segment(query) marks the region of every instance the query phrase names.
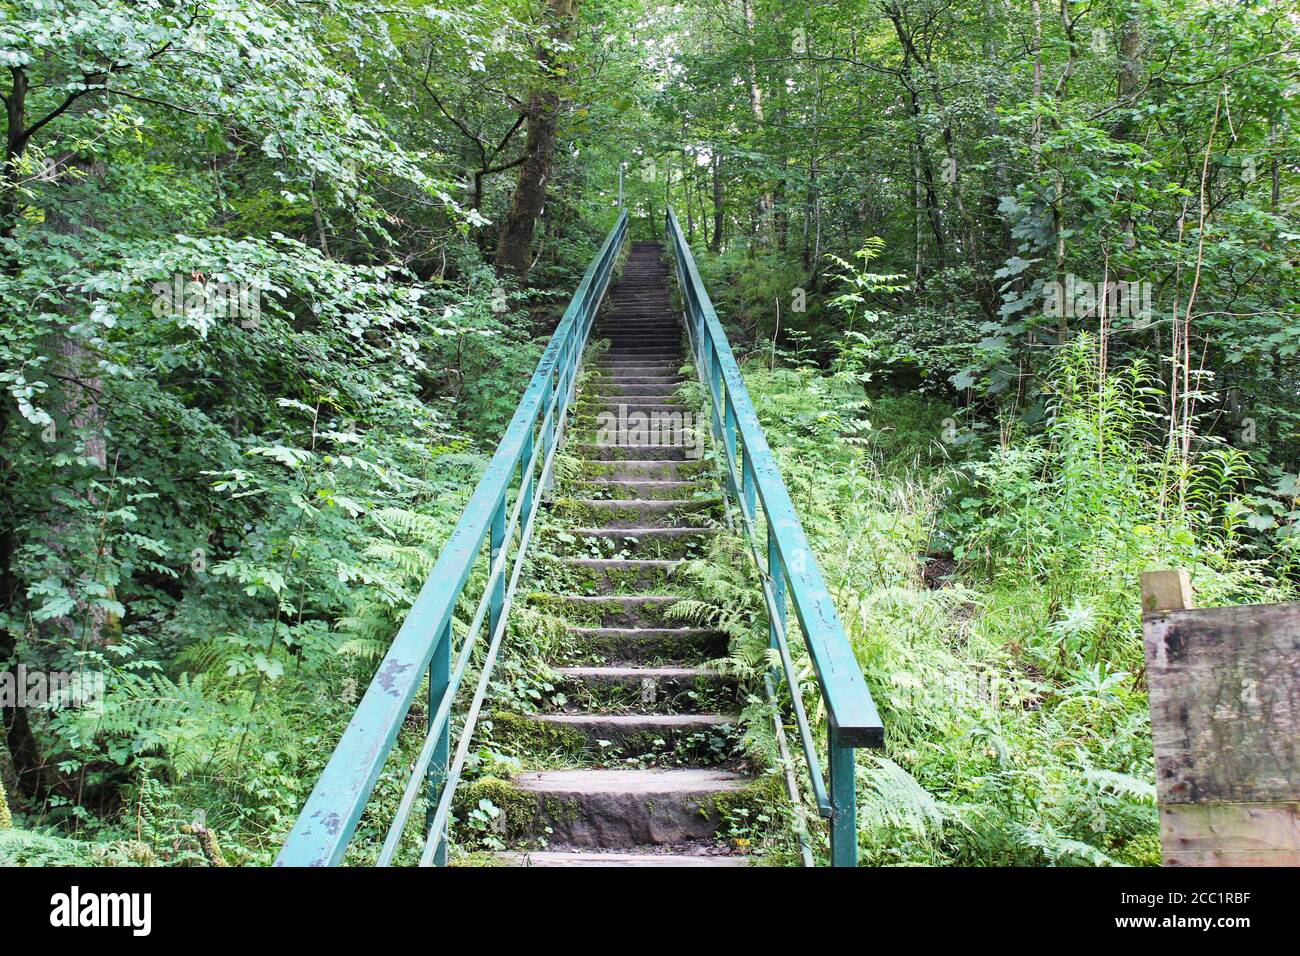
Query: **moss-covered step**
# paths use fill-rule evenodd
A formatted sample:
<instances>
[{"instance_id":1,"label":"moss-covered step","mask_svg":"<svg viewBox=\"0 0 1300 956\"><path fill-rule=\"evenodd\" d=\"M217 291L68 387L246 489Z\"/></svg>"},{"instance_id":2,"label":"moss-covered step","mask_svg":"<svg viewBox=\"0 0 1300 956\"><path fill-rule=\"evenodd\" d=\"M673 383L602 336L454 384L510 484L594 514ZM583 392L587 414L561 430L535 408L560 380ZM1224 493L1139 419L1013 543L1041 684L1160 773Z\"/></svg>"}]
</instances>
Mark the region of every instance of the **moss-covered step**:
<instances>
[{"instance_id":1,"label":"moss-covered step","mask_svg":"<svg viewBox=\"0 0 1300 956\"><path fill-rule=\"evenodd\" d=\"M623 381L597 380L582 383L581 394L584 399L599 398L607 398L611 395L627 395L627 397L642 397L642 395L676 395L677 385L671 382L653 381L628 383ZM681 384L682 376L676 376Z\"/></svg>"},{"instance_id":2,"label":"moss-covered step","mask_svg":"<svg viewBox=\"0 0 1300 956\"><path fill-rule=\"evenodd\" d=\"M618 358L608 359L603 356L596 361L595 369L610 377L617 378L624 376L639 377L654 375L662 376L680 374L685 361L681 358L666 356L651 358Z\"/></svg>"},{"instance_id":3,"label":"moss-covered step","mask_svg":"<svg viewBox=\"0 0 1300 956\"><path fill-rule=\"evenodd\" d=\"M666 443L650 444L626 440L637 436L613 434L601 437L602 441L596 441L594 432L573 435L577 440L571 447L570 453L578 457L603 461L637 460L642 461L699 461L703 444L693 436L679 432L668 435Z\"/></svg>"},{"instance_id":4,"label":"moss-covered step","mask_svg":"<svg viewBox=\"0 0 1300 956\"><path fill-rule=\"evenodd\" d=\"M704 713L735 709L739 702L740 690L737 682L716 670L699 666L628 666L556 667L558 684L566 699L566 711L662 713Z\"/></svg>"},{"instance_id":5,"label":"moss-covered step","mask_svg":"<svg viewBox=\"0 0 1300 956\"><path fill-rule=\"evenodd\" d=\"M681 847L666 847L660 852L639 852L558 850L507 852L499 854L500 865L531 868L609 867L737 867L750 865L750 857L744 853L712 852L713 846L698 847L689 844Z\"/></svg>"},{"instance_id":6,"label":"moss-covered step","mask_svg":"<svg viewBox=\"0 0 1300 956\"><path fill-rule=\"evenodd\" d=\"M661 558L672 559L697 556L706 550L708 542L716 532L707 527L643 528L615 528L580 527L571 529L571 533L583 541L584 553L609 557Z\"/></svg>"},{"instance_id":7,"label":"moss-covered step","mask_svg":"<svg viewBox=\"0 0 1300 956\"><path fill-rule=\"evenodd\" d=\"M721 517L722 501L720 494L710 496L684 499L594 499L556 498L551 509L552 520L563 519L582 526L619 529L638 528L704 527L708 520Z\"/></svg>"},{"instance_id":8,"label":"moss-covered step","mask_svg":"<svg viewBox=\"0 0 1300 956\"><path fill-rule=\"evenodd\" d=\"M700 482L669 480L622 480L594 479L577 482L572 486L576 497L601 498L616 500L678 500L691 497L705 488L712 494L711 487Z\"/></svg>"},{"instance_id":9,"label":"moss-covered step","mask_svg":"<svg viewBox=\"0 0 1300 956\"><path fill-rule=\"evenodd\" d=\"M566 593L597 594L606 595L661 591L667 588L671 574L682 562L668 559L618 559L574 558L549 559L545 560L545 573L549 582L553 582Z\"/></svg>"},{"instance_id":10,"label":"moss-covered step","mask_svg":"<svg viewBox=\"0 0 1300 956\"><path fill-rule=\"evenodd\" d=\"M499 818L504 837L511 842L544 839L551 845L585 849L625 849L638 846L670 846L713 840L725 816L745 808L755 817L773 797L771 785L713 767L672 770L572 770L527 772L508 782L488 777L459 788L457 806L475 808L485 798L501 811Z\"/></svg>"},{"instance_id":11,"label":"moss-covered step","mask_svg":"<svg viewBox=\"0 0 1300 956\"><path fill-rule=\"evenodd\" d=\"M714 839L724 818L743 809L755 817L771 801L772 787L724 770L690 769L682 770L565 770L529 771L510 781L486 778L459 788L455 804L473 809L483 799L498 807L504 838L513 843L544 839L551 845L584 849L626 849L632 847L669 847Z\"/></svg>"},{"instance_id":12,"label":"moss-covered step","mask_svg":"<svg viewBox=\"0 0 1300 956\"><path fill-rule=\"evenodd\" d=\"M494 716L493 744L521 756L540 751L565 754L570 757L606 763L636 758L650 758L653 762L696 766L721 764L740 755L740 722L738 716L712 713L664 714L553 713L516 715L510 720L500 713Z\"/></svg>"},{"instance_id":13,"label":"moss-covered step","mask_svg":"<svg viewBox=\"0 0 1300 956\"><path fill-rule=\"evenodd\" d=\"M679 461L594 459L579 460L576 481L592 479L617 481L640 480L669 481L683 481L699 479L706 476L708 465L703 459Z\"/></svg>"},{"instance_id":14,"label":"moss-covered step","mask_svg":"<svg viewBox=\"0 0 1300 956\"><path fill-rule=\"evenodd\" d=\"M578 401L576 408L576 418L591 419L595 428L604 423L614 426L625 422L624 428L680 428L684 422L693 419L697 413L693 408L676 401L669 396L655 396L652 401L642 396L598 396Z\"/></svg>"},{"instance_id":15,"label":"moss-covered step","mask_svg":"<svg viewBox=\"0 0 1300 956\"><path fill-rule=\"evenodd\" d=\"M685 375L675 374L670 376L644 376L639 382L636 378L621 377L617 379L594 376L583 381L580 393L585 397L619 395L672 394L686 379Z\"/></svg>"},{"instance_id":16,"label":"moss-covered step","mask_svg":"<svg viewBox=\"0 0 1300 956\"><path fill-rule=\"evenodd\" d=\"M528 597L529 605L553 616L562 618L574 626L625 627L662 627L666 622L666 611L681 598L675 596L658 594L608 595L551 594L535 592Z\"/></svg>"},{"instance_id":17,"label":"moss-covered step","mask_svg":"<svg viewBox=\"0 0 1300 956\"><path fill-rule=\"evenodd\" d=\"M724 633L713 629L688 627L666 628L633 628L571 627L567 660L573 663L601 662L606 665L619 662L690 664L710 661L724 656L728 650L728 638Z\"/></svg>"}]
</instances>

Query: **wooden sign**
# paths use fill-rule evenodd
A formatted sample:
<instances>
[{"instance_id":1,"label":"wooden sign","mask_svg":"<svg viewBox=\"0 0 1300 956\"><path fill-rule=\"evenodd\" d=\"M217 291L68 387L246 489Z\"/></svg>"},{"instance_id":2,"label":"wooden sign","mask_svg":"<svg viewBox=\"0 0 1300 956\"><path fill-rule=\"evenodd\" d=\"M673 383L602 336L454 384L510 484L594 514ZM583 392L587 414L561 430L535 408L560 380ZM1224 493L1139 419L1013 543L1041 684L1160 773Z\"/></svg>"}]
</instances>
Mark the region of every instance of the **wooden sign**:
<instances>
[{"instance_id":1,"label":"wooden sign","mask_svg":"<svg viewBox=\"0 0 1300 956\"><path fill-rule=\"evenodd\" d=\"M1166 865L1221 866L1257 865L1300 866L1300 603L1150 611L1144 615L1144 637L1157 774L1163 856ZM1159 604L1190 604L1190 590L1180 580L1159 578L1161 598L1143 597Z\"/></svg>"}]
</instances>

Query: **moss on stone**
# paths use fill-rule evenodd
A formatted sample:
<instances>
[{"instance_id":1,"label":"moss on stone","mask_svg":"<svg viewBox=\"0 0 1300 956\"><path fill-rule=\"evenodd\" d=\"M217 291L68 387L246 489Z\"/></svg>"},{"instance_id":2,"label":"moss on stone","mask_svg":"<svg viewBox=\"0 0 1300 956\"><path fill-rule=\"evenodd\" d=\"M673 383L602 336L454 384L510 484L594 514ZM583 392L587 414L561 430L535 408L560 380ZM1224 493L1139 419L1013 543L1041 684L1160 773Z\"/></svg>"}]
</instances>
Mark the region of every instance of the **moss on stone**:
<instances>
[{"instance_id":1,"label":"moss on stone","mask_svg":"<svg viewBox=\"0 0 1300 956\"><path fill-rule=\"evenodd\" d=\"M700 802L700 813L707 817L716 817L720 826L739 815L741 810L746 811L747 819L751 820L761 813L766 813L775 820L774 808L788 805L788 796L777 774L766 774L744 787L710 795Z\"/></svg>"},{"instance_id":2,"label":"moss on stone","mask_svg":"<svg viewBox=\"0 0 1300 956\"><path fill-rule=\"evenodd\" d=\"M587 749L587 741L582 733L571 728L545 721L532 719L526 715L505 711L497 711L492 714L493 728L493 740L520 752L561 752L576 756Z\"/></svg>"}]
</instances>

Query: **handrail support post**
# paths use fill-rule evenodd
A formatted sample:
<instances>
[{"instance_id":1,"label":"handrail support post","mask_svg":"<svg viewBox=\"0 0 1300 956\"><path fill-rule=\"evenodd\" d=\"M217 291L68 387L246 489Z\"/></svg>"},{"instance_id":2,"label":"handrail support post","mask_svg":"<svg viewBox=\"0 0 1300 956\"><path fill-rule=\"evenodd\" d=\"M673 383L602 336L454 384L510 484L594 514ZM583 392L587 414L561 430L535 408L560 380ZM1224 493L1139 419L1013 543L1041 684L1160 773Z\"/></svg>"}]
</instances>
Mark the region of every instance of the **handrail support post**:
<instances>
[{"instance_id":1,"label":"handrail support post","mask_svg":"<svg viewBox=\"0 0 1300 956\"><path fill-rule=\"evenodd\" d=\"M855 748L837 743L835 729L832 725L829 732L828 745L829 788L832 810L830 825L830 862L833 867L857 867L857 852L855 754Z\"/></svg>"},{"instance_id":2,"label":"handrail support post","mask_svg":"<svg viewBox=\"0 0 1300 956\"><path fill-rule=\"evenodd\" d=\"M490 567L496 566L500 553L505 545L506 513L506 501L503 496L495 511L490 526ZM493 583L489 619L489 633L494 632L500 620L504 604L506 585L505 567L503 562Z\"/></svg>"},{"instance_id":3,"label":"handrail support post","mask_svg":"<svg viewBox=\"0 0 1300 956\"><path fill-rule=\"evenodd\" d=\"M453 635L453 621L449 617L445 630L438 640L429 668L428 722L430 728L444 696L448 692L450 681ZM427 791L429 807L426 819L426 828L432 826L434 811L438 803L445 780L450 749L450 720L444 726L435 747L429 766ZM439 867L447 865L447 842L444 838L435 856L434 865Z\"/></svg>"}]
</instances>

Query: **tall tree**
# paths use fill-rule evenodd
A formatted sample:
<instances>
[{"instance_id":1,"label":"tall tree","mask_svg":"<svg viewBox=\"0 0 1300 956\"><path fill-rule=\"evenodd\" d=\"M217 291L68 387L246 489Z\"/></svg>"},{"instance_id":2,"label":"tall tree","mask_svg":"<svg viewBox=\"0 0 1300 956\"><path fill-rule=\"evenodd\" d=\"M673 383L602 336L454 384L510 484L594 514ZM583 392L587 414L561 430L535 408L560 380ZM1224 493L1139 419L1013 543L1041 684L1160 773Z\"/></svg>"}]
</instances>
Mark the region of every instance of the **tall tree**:
<instances>
[{"instance_id":1,"label":"tall tree","mask_svg":"<svg viewBox=\"0 0 1300 956\"><path fill-rule=\"evenodd\" d=\"M561 87L566 83L568 55L576 29L577 0L545 0L545 38L538 46L539 79L529 97L526 109L526 141L516 189L502 224L495 260L497 274L521 282L526 280L531 267L533 238L537 219L544 211L562 104Z\"/></svg>"}]
</instances>

